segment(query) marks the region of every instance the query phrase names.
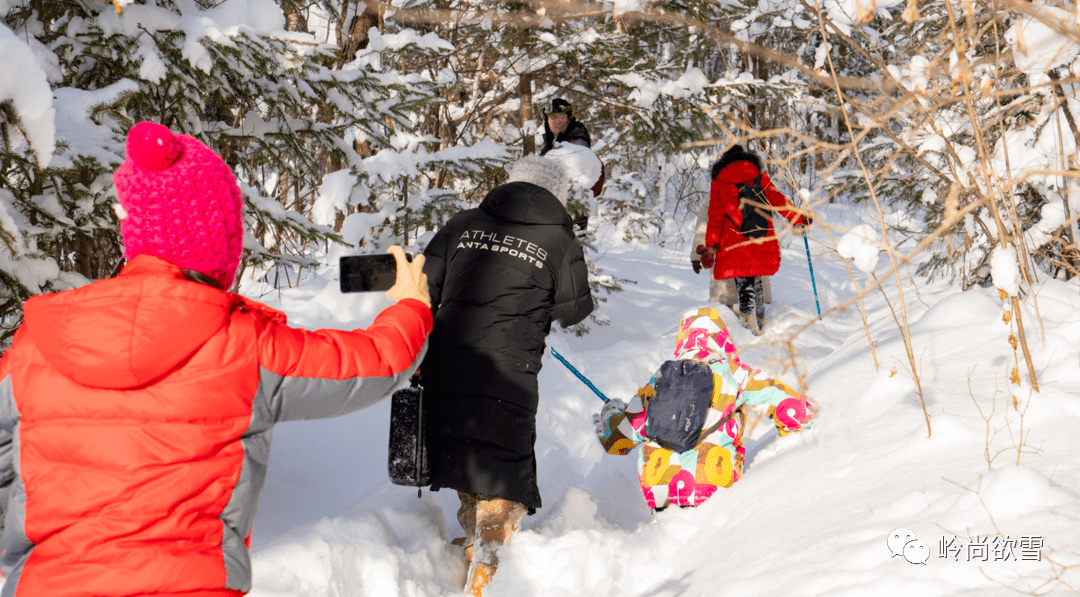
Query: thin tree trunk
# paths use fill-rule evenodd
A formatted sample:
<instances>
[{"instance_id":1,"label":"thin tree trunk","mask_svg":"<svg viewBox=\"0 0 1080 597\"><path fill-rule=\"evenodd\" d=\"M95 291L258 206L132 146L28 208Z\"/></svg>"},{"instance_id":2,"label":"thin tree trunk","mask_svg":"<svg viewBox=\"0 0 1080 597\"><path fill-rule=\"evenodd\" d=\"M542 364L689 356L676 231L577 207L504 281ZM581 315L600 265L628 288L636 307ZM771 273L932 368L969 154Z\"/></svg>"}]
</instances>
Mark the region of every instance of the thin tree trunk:
<instances>
[{"instance_id":1,"label":"thin tree trunk","mask_svg":"<svg viewBox=\"0 0 1080 597\"><path fill-rule=\"evenodd\" d=\"M993 170L986 152L986 146L972 99L971 77L960 77L965 99L964 103L975 139L975 145L978 150L979 161L984 182L987 189L987 198L986 205L994 220L998 230L998 241L1000 248L1007 248L1010 242L1017 246L1020 241L1009 234L997 205L995 182L992 175ZM1013 295L1011 303L1013 308L1013 315L1017 324L1019 338L1028 370L1030 382L1035 392L1039 391L1036 374L1024 332L1022 314L1019 308L1019 299ZM948 15L949 26L957 43L956 51L959 56L965 56L967 48L959 42L964 38L958 28L954 7L951 0L947 0L944 4ZM1016 246L1018 263L1021 249ZM961 69L966 69L968 64L961 64ZM972 186L977 186L976 180L971 180ZM974 174L968 174L973 178Z\"/></svg>"},{"instance_id":2,"label":"thin tree trunk","mask_svg":"<svg viewBox=\"0 0 1080 597\"><path fill-rule=\"evenodd\" d=\"M535 116L533 106L533 75L531 71L527 71L521 74L518 89L520 102L519 115L522 126L523 155L530 155L536 153L535 140L535 134L525 132L525 123L534 120ZM519 47L528 54L529 29L523 27L519 31Z\"/></svg>"},{"instance_id":3,"label":"thin tree trunk","mask_svg":"<svg viewBox=\"0 0 1080 597\"><path fill-rule=\"evenodd\" d=\"M531 73L523 73L520 78L519 89L520 106L519 111L519 117L523 125L529 121L534 120L533 97L533 92L532 85L533 77ZM523 155L530 155L536 153L535 135L526 131L522 127Z\"/></svg>"}]
</instances>

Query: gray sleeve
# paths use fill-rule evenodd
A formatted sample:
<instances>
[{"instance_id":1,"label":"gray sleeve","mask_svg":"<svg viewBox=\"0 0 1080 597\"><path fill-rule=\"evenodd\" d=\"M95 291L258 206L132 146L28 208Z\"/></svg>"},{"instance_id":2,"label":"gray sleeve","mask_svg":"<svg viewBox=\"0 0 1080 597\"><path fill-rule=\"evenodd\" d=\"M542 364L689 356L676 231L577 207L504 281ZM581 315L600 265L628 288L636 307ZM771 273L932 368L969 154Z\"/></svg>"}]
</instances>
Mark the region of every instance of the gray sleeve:
<instances>
[{"instance_id":1,"label":"gray sleeve","mask_svg":"<svg viewBox=\"0 0 1080 597\"><path fill-rule=\"evenodd\" d=\"M9 374L0 383L0 535L3 535L4 519L7 512L8 501L12 483L15 477L14 458L13 431L19 420L20 416L14 401L12 386L12 379Z\"/></svg>"},{"instance_id":2,"label":"gray sleeve","mask_svg":"<svg viewBox=\"0 0 1080 597\"><path fill-rule=\"evenodd\" d=\"M397 386L411 377L426 353L428 345L426 341L413 363L397 374L381 377L356 377L342 380L287 376L260 369L259 385L255 399L256 411L253 415L256 419L266 417L267 428L274 423L293 420L308 420L341 416L370 406L388 397ZM259 410L264 414L260 418Z\"/></svg>"}]
</instances>

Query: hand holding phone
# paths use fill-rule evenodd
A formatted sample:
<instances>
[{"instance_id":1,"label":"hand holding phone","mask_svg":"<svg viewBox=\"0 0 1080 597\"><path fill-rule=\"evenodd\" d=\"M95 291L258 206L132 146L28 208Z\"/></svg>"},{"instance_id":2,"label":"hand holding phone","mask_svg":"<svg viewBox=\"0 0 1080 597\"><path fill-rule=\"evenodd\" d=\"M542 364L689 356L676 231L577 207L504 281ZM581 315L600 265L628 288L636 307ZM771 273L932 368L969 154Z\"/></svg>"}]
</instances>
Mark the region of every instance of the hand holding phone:
<instances>
[{"instance_id":1,"label":"hand holding phone","mask_svg":"<svg viewBox=\"0 0 1080 597\"><path fill-rule=\"evenodd\" d=\"M347 256L340 258L340 273L339 280L341 292L346 293L357 292L384 291L388 290L395 284L397 268L395 255L389 253L364 255Z\"/></svg>"},{"instance_id":2,"label":"hand holding phone","mask_svg":"<svg viewBox=\"0 0 1080 597\"><path fill-rule=\"evenodd\" d=\"M347 256L341 258L339 282L341 292L346 293L355 292L386 291L388 300L398 301L407 298L415 298L430 306L426 277L423 273L424 256L418 256L415 260L399 246L389 247L387 254Z\"/></svg>"},{"instance_id":3,"label":"hand holding phone","mask_svg":"<svg viewBox=\"0 0 1080 597\"><path fill-rule=\"evenodd\" d=\"M418 299L430 308L431 302L426 274L423 271L425 257L421 254L411 261L407 259L408 254L399 246L392 246L387 249L396 258L396 283L385 293L388 299L396 302L408 298Z\"/></svg>"}]
</instances>

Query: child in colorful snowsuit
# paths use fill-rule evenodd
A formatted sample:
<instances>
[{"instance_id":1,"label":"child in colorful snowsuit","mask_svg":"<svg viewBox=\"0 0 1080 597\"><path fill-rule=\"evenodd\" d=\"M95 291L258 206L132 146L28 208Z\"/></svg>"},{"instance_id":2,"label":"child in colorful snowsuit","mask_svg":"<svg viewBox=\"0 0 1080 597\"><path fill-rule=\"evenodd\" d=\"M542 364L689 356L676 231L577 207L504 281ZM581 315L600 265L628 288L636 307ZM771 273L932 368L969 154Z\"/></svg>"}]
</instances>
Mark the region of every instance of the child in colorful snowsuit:
<instances>
[{"instance_id":1,"label":"child in colorful snowsuit","mask_svg":"<svg viewBox=\"0 0 1080 597\"><path fill-rule=\"evenodd\" d=\"M602 413L593 416L600 442L609 454L626 455L636 446L642 445L638 458L639 480L647 505L656 511L670 506L699 506L721 487L729 487L741 477L745 451L741 440L746 419L738 409L743 406L768 405L768 413L781 435L810 428L814 407L804 396L782 382L762 376L761 371L745 365L740 361L725 324L713 308L702 308L684 314L680 324L674 356L678 360L695 361L708 364L713 373L713 387L710 407L702 429L707 431L728 416L727 421L703 438L692 449L679 453L664 448L644 435L650 400L656 393L659 370L628 404L616 399L609 400Z\"/></svg>"}]
</instances>

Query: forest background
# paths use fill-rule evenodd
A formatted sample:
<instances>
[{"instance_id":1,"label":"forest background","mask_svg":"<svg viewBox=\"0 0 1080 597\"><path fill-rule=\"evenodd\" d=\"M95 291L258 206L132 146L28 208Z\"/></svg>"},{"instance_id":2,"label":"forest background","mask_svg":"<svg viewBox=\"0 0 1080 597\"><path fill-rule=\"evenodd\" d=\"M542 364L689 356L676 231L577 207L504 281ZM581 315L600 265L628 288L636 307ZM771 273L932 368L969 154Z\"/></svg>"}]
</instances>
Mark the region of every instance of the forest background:
<instances>
[{"instance_id":1,"label":"forest background","mask_svg":"<svg viewBox=\"0 0 1080 597\"><path fill-rule=\"evenodd\" d=\"M567 97L592 133L594 150L606 164L607 186L596 200L579 191L571 209L619 225L628 239L661 244L674 237L685 240L708 189L708 166L736 141L764 156L775 181L807 212L826 203L871 202L880 214L878 229L861 233L887 253L894 269L927 252L917 273L963 286L989 286L996 266L1003 299L1017 307L1041 277L1069 279L1080 273L1076 220L1068 192L1076 186L1080 9L1073 3L1049 1L702 0L583 2L280 0L0 0L0 243L0 346L6 346L19 323L24 299L113 275L123 260L111 173L123 159L123 135L136 121L151 120L195 136L220 153L235 171L246 196L248 229L241 274L291 286L337 242L364 253L413 240L479 200L505 176L502 166L536 150L545 108L553 97ZM625 282L592 267L593 285L614 292ZM896 324L906 327L901 276L893 276L900 298ZM884 215L897 203L905 206L903 220ZM605 322L602 304L590 323L576 331ZM1013 346L1027 353L1022 324ZM830 238L846 233L819 219ZM899 231L904 253L886 240Z\"/></svg>"},{"instance_id":2,"label":"forest background","mask_svg":"<svg viewBox=\"0 0 1080 597\"><path fill-rule=\"evenodd\" d=\"M741 594L884 594L1076 594L1075 450L1077 298L1077 139L1080 11L1067 2L809 0L552 2L283 0L0 0L0 351L10 343L27 298L111 276L123 262L112 173L123 159L125 132L137 121L152 120L201 139L231 164L248 202L242 286L248 294L287 311L293 324L350 328L366 324L382 303L337 295L333 259L404 243L416 251L451 214L477 204L505 175L503 166L536 149L544 110L555 96L572 101L608 171L600 197L577 188L570 209L591 214L584 237L599 309L582 327L548 339L603 387L625 393L667 353L678 313L705 301L705 277L688 269L693 221L709 194L708 166L735 142L761 154L779 188L816 219L807 239L782 238L783 262L765 338L739 338L746 357L819 399L821 417L807 441L771 444L763 424L753 438L753 472L725 498L652 524L637 492L634 462L603 463L587 420L599 403L560 366L545 367L539 443L546 505L502 565L492 589L510 594L581 594L579 583L596 594L715 593L713 553L725 554L725 591ZM438 495L388 487L371 446L384 449L388 404L351 418L279 430L262 507L266 547L254 556L259 595L329 595L327 586L380 594L451 594L464 582L464 560L448 545L453 519ZM899 525L930 535L1048 536L1042 568L964 566L938 554L934 567L910 566L886 551L885 534ZM335 516L360 493L356 479L384 485L343 518ZM281 529L329 513L336 517L279 537ZM822 315L815 319L810 294L815 265ZM656 545L688 545L668 559L656 556ZM784 561L776 565L774 537L783 537Z\"/></svg>"}]
</instances>

